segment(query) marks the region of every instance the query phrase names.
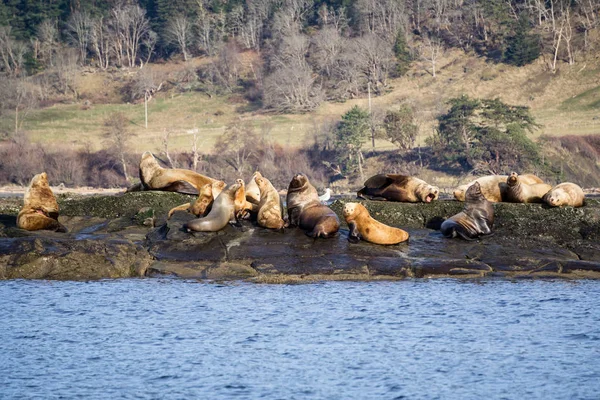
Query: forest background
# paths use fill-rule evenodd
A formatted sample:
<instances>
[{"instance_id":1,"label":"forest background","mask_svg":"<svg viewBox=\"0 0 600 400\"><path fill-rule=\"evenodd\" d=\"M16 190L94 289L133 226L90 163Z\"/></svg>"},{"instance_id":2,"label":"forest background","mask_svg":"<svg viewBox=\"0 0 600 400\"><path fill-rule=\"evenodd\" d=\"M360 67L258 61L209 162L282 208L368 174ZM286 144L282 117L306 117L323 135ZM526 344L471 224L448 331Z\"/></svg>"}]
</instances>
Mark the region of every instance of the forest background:
<instances>
[{"instance_id":1,"label":"forest background","mask_svg":"<svg viewBox=\"0 0 600 400\"><path fill-rule=\"evenodd\" d=\"M135 183L141 152L151 150L169 167L188 168L229 182L238 177L246 179L258 169L279 188L285 188L294 173L305 172L316 186L341 191L354 190L370 175L383 172L415 175L447 189L481 174L533 171L551 183L569 180L588 188L600 186L600 0L152 0L130 1L58 0L4 0L0 7L0 184L26 185L34 174L46 170L53 185L123 187Z\"/></svg>"}]
</instances>

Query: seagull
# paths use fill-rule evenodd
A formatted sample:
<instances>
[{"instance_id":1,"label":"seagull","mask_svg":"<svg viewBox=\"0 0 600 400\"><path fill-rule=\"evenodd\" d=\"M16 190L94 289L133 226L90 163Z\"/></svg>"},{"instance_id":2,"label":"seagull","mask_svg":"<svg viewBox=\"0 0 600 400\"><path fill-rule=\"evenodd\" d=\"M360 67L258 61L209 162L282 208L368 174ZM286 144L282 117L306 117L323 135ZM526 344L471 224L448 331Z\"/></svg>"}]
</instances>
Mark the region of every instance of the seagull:
<instances>
[{"instance_id":1,"label":"seagull","mask_svg":"<svg viewBox=\"0 0 600 400\"><path fill-rule=\"evenodd\" d=\"M331 189L326 187L325 192L323 195L319 196L319 200L324 204L327 204L327 201L330 199L331 195Z\"/></svg>"}]
</instances>

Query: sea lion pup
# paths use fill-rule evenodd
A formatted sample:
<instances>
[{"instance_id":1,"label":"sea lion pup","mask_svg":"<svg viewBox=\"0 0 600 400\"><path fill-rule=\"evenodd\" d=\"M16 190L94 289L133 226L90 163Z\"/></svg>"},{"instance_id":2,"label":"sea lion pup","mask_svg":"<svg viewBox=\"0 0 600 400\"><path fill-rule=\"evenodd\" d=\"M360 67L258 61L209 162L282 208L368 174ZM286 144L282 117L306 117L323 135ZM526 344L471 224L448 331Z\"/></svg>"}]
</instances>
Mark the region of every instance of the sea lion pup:
<instances>
[{"instance_id":1,"label":"sea lion pup","mask_svg":"<svg viewBox=\"0 0 600 400\"><path fill-rule=\"evenodd\" d=\"M291 181L288 188L287 198L288 222L290 226L297 226L306 231L307 235L315 238L320 237L328 238L332 236L339 230L340 222L335 212L320 202L317 191L304 174L296 174Z\"/></svg>"},{"instance_id":2,"label":"sea lion pup","mask_svg":"<svg viewBox=\"0 0 600 400\"><path fill-rule=\"evenodd\" d=\"M24 204L17 217L17 226L22 229L30 231L39 230L51 230L59 232L67 232L66 228L58 222L59 206L53 193L49 186L46 172L43 172L33 177L24 195Z\"/></svg>"},{"instance_id":3,"label":"sea lion pup","mask_svg":"<svg viewBox=\"0 0 600 400\"><path fill-rule=\"evenodd\" d=\"M386 225L372 218L366 208L361 203L345 203L343 210L343 214L345 219L348 224L350 232L348 240L356 244L361 239L375 244L388 245L400 243L409 240L409 234L404 230Z\"/></svg>"},{"instance_id":4,"label":"sea lion pup","mask_svg":"<svg viewBox=\"0 0 600 400\"><path fill-rule=\"evenodd\" d=\"M214 200L220 193L226 185L224 181L216 181L211 184L206 184L202 187L198 199L193 204L189 203L185 203L170 210L166 219L170 219L172 215L175 211L186 211L191 213L198 217L205 216L210 210Z\"/></svg>"},{"instance_id":5,"label":"sea lion pup","mask_svg":"<svg viewBox=\"0 0 600 400\"><path fill-rule=\"evenodd\" d=\"M271 229L281 229L285 226L285 222L283 219L283 207L281 203L281 199L277 191L268 179L262 176L256 176L254 179L260 191L260 201L258 205L258 209L257 222L259 226Z\"/></svg>"},{"instance_id":6,"label":"sea lion pup","mask_svg":"<svg viewBox=\"0 0 600 400\"><path fill-rule=\"evenodd\" d=\"M147 151L143 153L139 167L139 176L144 190L158 190L176 192L187 194L199 194L202 186L212 183L217 180L189 170L183 169L170 169L161 167L151 152Z\"/></svg>"},{"instance_id":7,"label":"sea lion pup","mask_svg":"<svg viewBox=\"0 0 600 400\"><path fill-rule=\"evenodd\" d=\"M217 197L214 201L211 209L206 217L194 219L184 225L184 229L188 232L194 231L205 232L216 232L226 227L229 222L236 222L235 211L235 201L236 193L240 188L239 182L225 188Z\"/></svg>"},{"instance_id":8,"label":"sea lion pup","mask_svg":"<svg viewBox=\"0 0 600 400\"><path fill-rule=\"evenodd\" d=\"M507 179L507 189L505 195L504 201L518 203L541 203L543 197L552 187L545 183L527 184L522 182L521 177L516 172L512 172Z\"/></svg>"},{"instance_id":9,"label":"sea lion pup","mask_svg":"<svg viewBox=\"0 0 600 400\"><path fill-rule=\"evenodd\" d=\"M370 178L364 183L364 187L357 192L357 196L360 198L375 200L387 200L401 202L424 202L428 203L438 198L439 194L439 188L431 185L418 178L404 175L386 174L378 174Z\"/></svg>"},{"instance_id":10,"label":"sea lion pup","mask_svg":"<svg viewBox=\"0 0 600 400\"><path fill-rule=\"evenodd\" d=\"M456 200L461 201L465 201L465 192L470 186L476 182L480 182L481 190L488 201L495 202L499 202L506 201L506 194L508 187L507 183L508 175L488 175L486 176L480 177L466 184L458 186L454 191L453 194ZM520 176L520 182L527 184L534 184L543 183L543 180L532 174L524 174Z\"/></svg>"},{"instance_id":11,"label":"sea lion pup","mask_svg":"<svg viewBox=\"0 0 600 400\"><path fill-rule=\"evenodd\" d=\"M543 201L550 206L554 207L565 206L580 207L584 205L584 200L585 196L583 190L579 185L569 182L565 182L560 184L559 184L554 187L543 196Z\"/></svg>"},{"instance_id":12,"label":"sea lion pup","mask_svg":"<svg viewBox=\"0 0 600 400\"><path fill-rule=\"evenodd\" d=\"M459 236L467 240L473 240L483 235L487 235L491 234L494 220L494 211L492 203L486 198L481 190L480 182L476 182L466 190L465 205L463 211L445 220L442 224L440 229L443 235L451 238Z\"/></svg>"}]
</instances>

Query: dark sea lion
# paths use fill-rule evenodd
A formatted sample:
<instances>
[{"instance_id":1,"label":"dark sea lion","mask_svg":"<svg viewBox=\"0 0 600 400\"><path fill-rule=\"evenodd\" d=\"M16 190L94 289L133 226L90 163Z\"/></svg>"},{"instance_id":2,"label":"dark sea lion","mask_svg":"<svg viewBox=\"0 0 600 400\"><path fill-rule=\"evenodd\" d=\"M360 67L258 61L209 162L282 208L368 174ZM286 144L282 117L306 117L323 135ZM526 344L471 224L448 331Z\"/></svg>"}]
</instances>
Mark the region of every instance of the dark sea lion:
<instances>
[{"instance_id":1,"label":"dark sea lion","mask_svg":"<svg viewBox=\"0 0 600 400\"><path fill-rule=\"evenodd\" d=\"M345 203L343 210L343 214L350 230L349 241L353 242L357 242L361 239L376 244L387 245L400 243L409 240L409 234L404 230L386 225L372 218L366 208L361 203Z\"/></svg>"},{"instance_id":2,"label":"dark sea lion","mask_svg":"<svg viewBox=\"0 0 600 400\"><path fill-rule=\"evenodd\" d=\"M516 172L512 172L507 179L507 188L504 201L518 203L541 203L544 195L553 188L545 183L539 183L531 184L523 183L521 177Z\"/></svg>"},{"instance_id":3,"label":"dark sea lion","mask_svg":"<svg viewBox=\"0 0 600 400\"><path fill-rule=\"evenodd\" d=\"M317 191L310 183L305 175L298 174L293 177L288 188L287 198L288 222L291 226L297 226L306 231L307 235L314 237L328 237L332 236L339 230L340 222L335 212L320 202Z\"/></svg>"},{"instance_id":4,"label":"dark sea lion","mask_svg":"<svg viewBox=\"0 0 600 400\"><path fill-rule=\"evenodd\" d=\"M50 189L46 173L43 172L33 177L24 195L24 204L17 217L17 225L19 228L31 231L38 230L50 230L60 232L67 232L66 228L58 222L59 206L51 189Z\"/></svg>"},{"instance_id":5,"label":"dark sea lion","mask_svg":"<svg viewBox=\"0 0 600 400\"><path fill-rule=\"evenodd\" d=\"M144 190L158 190L176 192L188 194L199 194L202 187L206 184L211 184L217 180L189 170L183 169L174 169L162 168L152 153L147 151L142 156L139 168L139 176ZM134 191L136 187L128 189L128 191Z\"/></svg>"},{"instance_id":6,"label":"dark sea lion","mask_svg":"<svg viewBox=\"0 0 600 400\"><path fill-rule=\"evenodd\" d=\"M494 211L492 203L483 195L479 182L475 182L466 190L465 205L463 211L445 220L442 224L440 229L443 235L450 238L459 236L467 240L473 240L483 235L487 235L491 234L494 220Z\"/></svg>"},{"instance_id":7,"label":"dark sea lion","mask_svg":"<svg viewBox=\"0 0 600 400\"><path fill-rule=\"evenodd\" d=\"M184 225L184 229L189 232L193 231L206 232L216 232L226 227L229 222L236 222L235 211L235 201L236 193L240 188L239 182L225 188L214 201L211 209L206 217L195 219Z\"/></svg>"},{"instance_id":8,"label":"dark sea lion","mask_svg":"<svg viewBox=\"0 0 600 400\"><path fill-rule=\"evenodd\" d=\"M370 178L364 183L364 187L357 192L357 197L374 200L385 200L401 202L430 202L437 199L439 195L439 188L435 186L430 185L426 182L418 178L404 175L386 174L379 174Z\"/></svg>"},{"instance_id":9,"label":"dark sea lion","mask_svg":"<svg viewBox=\"0 0 600 400\"><path fill-rule=\"evenodd\" d=\"M285 222L283 219L283 208L281 203L281 199L278 192L267 178L259 175L254 178L257 185L260 190L260 201L258 205L258 209L257 222L260 226L271 229L281 229L285 226Z\"/></svg>"},{"instance_id":10,"label":"dark sea lion","mask_svg":"<svg viewBox=\"0 0 600 400\"><path fill-rule=\"evenodd\" d=\"M543 201L550 206L554 207L565 206L580 207L584 205L585 194L580 186L574 183L568 182L564 182L554 187L543 196Z\"/></svg>"},{"instance_id":11,"label":"dark sea lion","mask_svg":"<svg viewBox=\"0 0 600 400\"><path fill-rule=\"evenodd\" d=\"M172 215L175 211L186 211L191 213L198 217L206 216L210 210L215 199L220 193L226 185L224 181L216 181L211 184L204 185L201 189L197 200L193 203L186 203L171 209L168 213L167 219L170 219Z\"/></svg>"}]
</instances>

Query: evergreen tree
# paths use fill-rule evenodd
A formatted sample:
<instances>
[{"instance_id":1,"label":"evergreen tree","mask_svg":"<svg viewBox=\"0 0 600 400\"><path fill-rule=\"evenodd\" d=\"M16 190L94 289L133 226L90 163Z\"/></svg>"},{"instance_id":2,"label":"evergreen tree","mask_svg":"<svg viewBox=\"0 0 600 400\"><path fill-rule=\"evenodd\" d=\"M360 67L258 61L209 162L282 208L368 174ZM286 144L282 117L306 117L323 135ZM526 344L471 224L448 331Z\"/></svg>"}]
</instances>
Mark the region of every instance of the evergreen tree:
<instances>
[{"instance_id":1,"label":"evergreen tree","mask_svg":"<svg viewBox=\"0 0 600 400\"><path fill-rule=\"evenodd\" d=\"M338 161L344 172L356 172L357 168L362 173L362 160L363 158L361 149L363 144L366 142L369 129L369 112L357 106L355 106L344 114L336 130L336 147L339 154Z\"/></svg>"},{"instance_id":2,"label":"evergreen tree","mask_svg":"<svg viewBox=\"0 0 600 400\"><path fill-rule=\"evenodd\" d=\"M404 31L400 29L397 34L393 49L397 61L396 68L396 72L397 76L403 76L408 70L412 61L412 56L410 52Z\"/></svg>"},{"instance_id":3,"label":"evergreen tree","mask_svg":"<svg viewBox=\"0 0 600 400\"><path fill-rule=\"evenodd\" d=\"M533 61L539 57L540 53L540 39L538 35L532 34L529 33L529 22L525 15L521 14L516 26L515 35L507 39L508 44L504 56L504 62L508 64L519 66L523 66Z\"/></svg>"},{"instance_id":4,"label":"evergreen tree","mask_svg":"<svg viewBox=\"0 0 600 400\"><path fill-rule=\"evenodd\" d=\"M388 140L396 145L403 150L410 150L413 146L418 132L418 128L414 121L414 114L411 108L406 105L402 105L399 109L388 111L384 119L384 129Z\"/></svg>"}]
</instances>

